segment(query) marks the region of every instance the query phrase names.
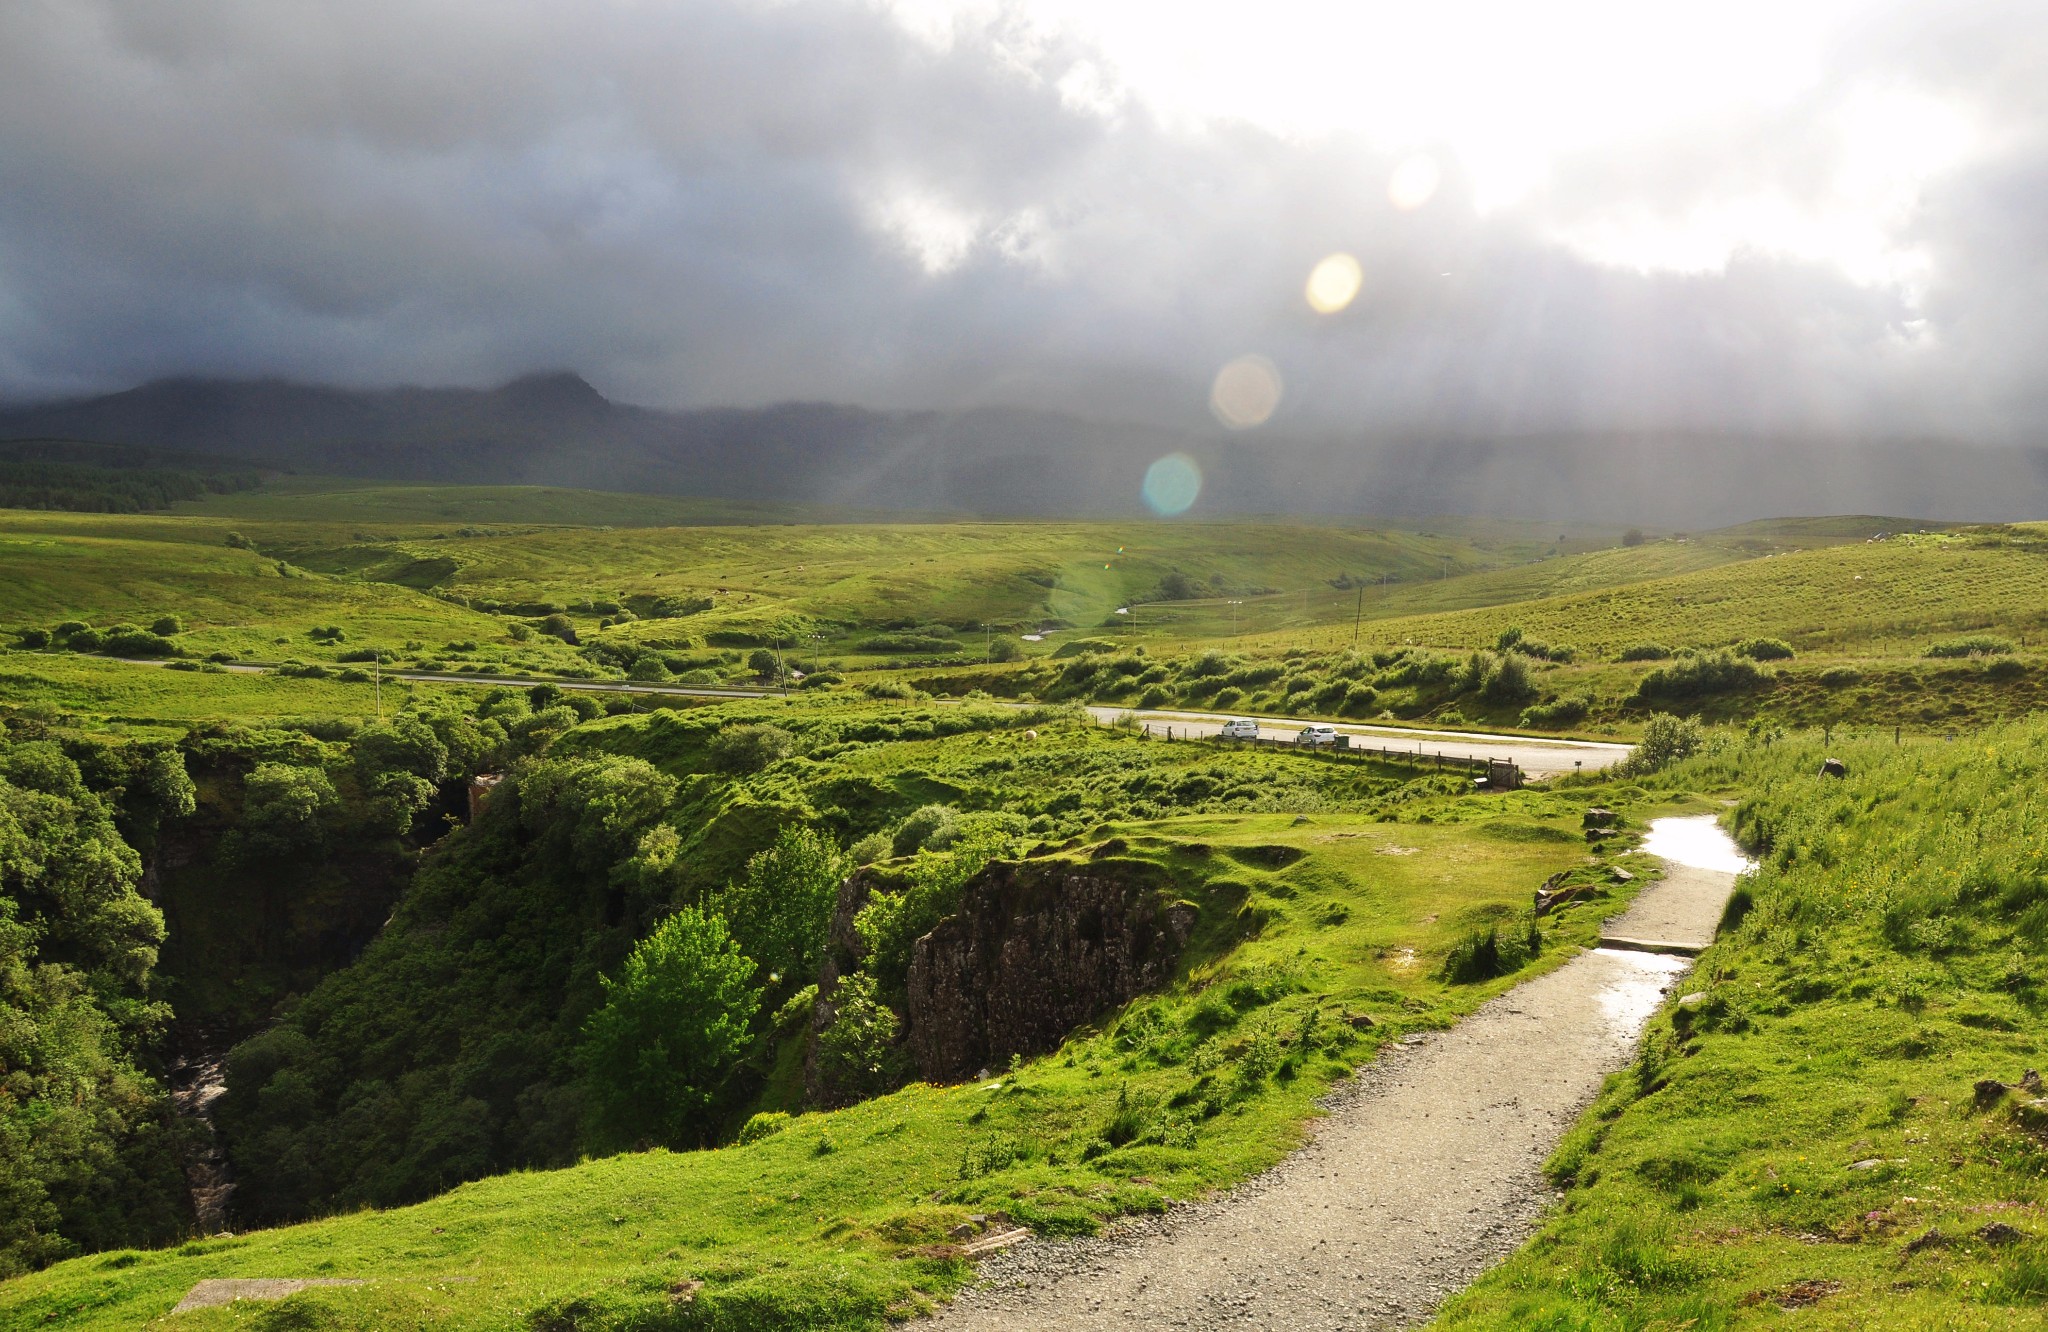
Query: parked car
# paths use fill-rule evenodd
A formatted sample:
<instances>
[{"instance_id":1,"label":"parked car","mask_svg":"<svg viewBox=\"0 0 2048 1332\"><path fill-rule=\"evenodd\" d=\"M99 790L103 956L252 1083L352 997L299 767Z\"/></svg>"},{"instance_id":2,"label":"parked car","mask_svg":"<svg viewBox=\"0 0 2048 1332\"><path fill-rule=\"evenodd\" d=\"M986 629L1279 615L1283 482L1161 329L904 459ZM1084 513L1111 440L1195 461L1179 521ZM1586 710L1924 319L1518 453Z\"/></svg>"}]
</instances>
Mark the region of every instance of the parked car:
<instances>
[{"instance_id":1,"label":"parked car","mask_svg":"<svg viewBox=\"0 0 2048 1332\"><path fill-rule=\"evenodd\" d=\"M1219 733L1222 739L1256 739L1260 736L1258 724L1253 720L1240 718L1226 720Z\"/></svg>"},{"instance_id":2,"label":"parked car","mask_svg":"<svg viewBox=\"0 0 2048 1332\"><path fill-rule=\"evenodd\" d=\"M1312 723L1305 726L1297 737L1297 743L1307 745L1334 745L1338 737L1334 725L1325 723Z\"/></svg>"}]
</instances>

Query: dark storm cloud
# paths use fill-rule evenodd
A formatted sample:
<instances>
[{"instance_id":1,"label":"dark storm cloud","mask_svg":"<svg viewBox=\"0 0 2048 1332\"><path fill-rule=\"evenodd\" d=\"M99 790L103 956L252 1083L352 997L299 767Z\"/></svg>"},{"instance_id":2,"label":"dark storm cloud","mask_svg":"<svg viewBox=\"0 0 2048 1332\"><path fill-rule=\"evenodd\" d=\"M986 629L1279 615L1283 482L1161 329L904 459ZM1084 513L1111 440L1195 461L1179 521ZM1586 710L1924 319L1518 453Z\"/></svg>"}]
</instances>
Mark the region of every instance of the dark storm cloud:
<instances>
[{"instance_id":1,"label":"dark storm cloud","mask_svg":"<svg viewBox=\"0 0 2048 1332\"><path fill-rule=\"evenodd\" d=\"M1248 127L1168 128L1131 101L1108 109L1069 106L1058 85L1087 52L983 29L935 50L872 9L848 3L305 3L301 0L197 0L177 5L21 0L0 10L0 391L26 395L110 388L165 374L279 374L340 383L491 383L537 367L575 366L614 397L666 405L821 398L889 405L1013 402L1172 422L1202 421L1208 377L1232 355L1262 351L1287 375L1281 423L1471 433L1650 426L2013 436L2038 423L2048 117L2036 82L2042 22L2019 8L1903 11L1854 35L1839 78L1787 121L1715 127L1695 140L1568 164L1528 211L1479 216L1453 168L1436 200L1410 214L1387 204L1388 159L1353 141L1290 142ZM1969 100L2002 134L1996 153L1932 189L1910 226L1936 263L1922 306L1818 264L1744 254L1711 275L1646 274L1599 267L1542 238L1541 225L1630 197L1671 209L1738 176L1796 190L1828 148L1815 131L1831 94L1874 71ZM1309 266L1340 247L1358 254L1367 274L1362 300L1337 318L1312 317L1299 296Z\"/></svg>"}]
</instances>

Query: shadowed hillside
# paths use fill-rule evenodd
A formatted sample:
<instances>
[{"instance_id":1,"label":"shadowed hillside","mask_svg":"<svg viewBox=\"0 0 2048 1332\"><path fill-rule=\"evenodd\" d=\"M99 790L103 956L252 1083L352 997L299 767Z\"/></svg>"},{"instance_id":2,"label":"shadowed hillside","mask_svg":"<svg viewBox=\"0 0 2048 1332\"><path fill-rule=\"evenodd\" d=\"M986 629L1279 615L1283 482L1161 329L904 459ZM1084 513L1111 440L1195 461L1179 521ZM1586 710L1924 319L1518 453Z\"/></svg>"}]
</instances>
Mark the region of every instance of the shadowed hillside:
<instances>
[{"instance_id":1,"label":"shadowed hillside","mask_svg":"<svg viewBox=\"0 0 2048 1332\"><path fill-rule=\"evenodd\" d=\"M357 391L276 381L162 380L114 395L0 411L0 438L59 437L210 455L302 472L424 481L547 484L728 499L821 503L873 510L1045 514L1141 511L1140 482L1151 461L1176 450L1195 457L1207 477L1198 512L1473 513L1551 520L1600 518L1699 528L1794 512L1888 512L2009 521L2048 511L2048 454L1934 442L1870 444L1828 439L1613 434L1459 439L1182 431L1017 408L892 412L815 402L671 412L612 403L574 373L525 376L494 390L407 388Z\"/></svg>"}]
</instances>

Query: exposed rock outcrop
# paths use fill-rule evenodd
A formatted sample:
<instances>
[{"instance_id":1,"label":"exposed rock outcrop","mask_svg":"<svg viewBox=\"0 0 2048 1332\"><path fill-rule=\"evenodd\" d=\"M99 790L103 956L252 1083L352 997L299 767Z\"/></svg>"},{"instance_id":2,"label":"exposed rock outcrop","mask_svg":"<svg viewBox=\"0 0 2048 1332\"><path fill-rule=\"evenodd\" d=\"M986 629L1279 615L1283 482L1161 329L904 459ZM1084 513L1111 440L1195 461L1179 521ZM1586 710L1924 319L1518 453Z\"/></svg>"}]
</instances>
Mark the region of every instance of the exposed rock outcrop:
<instances>
[{"instance_id":1,"label":"exposed rock outcrop","mask_svg":"<svg viewBox=\"0 0 2048 1332\"><path fill-rule=\"evenodd\" d=\"M1051 1052L1077 1026L1169 979L1196 922L1196 907L1173 899L1165 872L1144 862L1104 860L993 865L966 888L960 909L914 944L907 988L905 1043L919 1076L930 1081L960 1080L1016 1054Z\"/></svg>"}]
</instances>

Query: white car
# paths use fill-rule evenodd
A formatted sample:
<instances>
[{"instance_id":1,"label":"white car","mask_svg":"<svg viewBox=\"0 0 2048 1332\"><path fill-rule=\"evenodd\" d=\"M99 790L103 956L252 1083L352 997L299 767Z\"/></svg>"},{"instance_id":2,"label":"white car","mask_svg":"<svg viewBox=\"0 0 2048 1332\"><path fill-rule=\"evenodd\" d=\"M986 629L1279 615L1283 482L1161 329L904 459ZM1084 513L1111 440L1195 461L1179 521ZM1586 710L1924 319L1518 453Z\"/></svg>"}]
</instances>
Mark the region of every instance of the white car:
<instances>
[{"instance_id":1,"label":"white car","mask_svg":"<svg viewBox=\"0 0 2048 1332\"><path fill-rule=\"evenodd\" d=\"M1259 728L1256 722L1249 719L1238 718L1227 720L1222 726L1219 733L1222 739L1259 739Z\"/></svg>"},{"instance_id":2,"label":"white car","mask_svg":"<svg viewBox=\"0 0 2048 1332\"><path fill-rule=\"evenodd\" d=\"M1325 723L1312 723L1303 727L1297 738L1297 743L1305 745L1335 745L1338 733L1333 725Z\"/></svg>"}]
</instances>

